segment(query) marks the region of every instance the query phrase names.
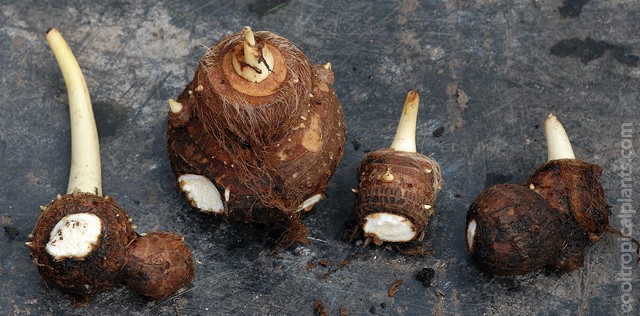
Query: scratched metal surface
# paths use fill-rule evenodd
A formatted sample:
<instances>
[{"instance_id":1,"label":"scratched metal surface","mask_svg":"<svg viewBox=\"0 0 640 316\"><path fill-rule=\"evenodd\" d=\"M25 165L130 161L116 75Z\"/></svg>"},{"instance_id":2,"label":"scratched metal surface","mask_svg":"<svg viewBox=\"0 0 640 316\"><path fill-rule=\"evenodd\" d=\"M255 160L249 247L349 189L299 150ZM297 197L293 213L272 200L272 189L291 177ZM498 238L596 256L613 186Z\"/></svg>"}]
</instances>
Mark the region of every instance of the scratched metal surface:
<instances>
[{"instance_id":1,"label":"scratched metal surface","mask_svg":"<svg viewBox=\"0 0 640 316\"><path fill-rule=\"evenodd\" d=\"M493 277L477 269L466 255L463 236L466 209L483 187L501 182L522 182L546 156L541 123L549 110L557 114L571 135L578 157L604 166L603 182L614 214L612 225L620 227L621 188L628 177L635 207L640 200L640 171L625 175L619 172L623 162L621 124L634 123L629 141L635 153L639 152L640 55L640 3L634 0L590 1L562 1L400 1L294 0L265 14L272 1L198 1L2 1L0 29L0 99L0 262L0 315L310 315L315 301L321 299L332 314L337 314L341 304L353 315L452 315L475 314L502 315L623 315L621 271L631 274L631 315L640 312L640 269L625 270L619 239L608 236L588 250L584 269L561 275L543 272L513 278ZM220 38L246 25L279 33L293 40L314 62L332 62L336 75L335 87L343 105L349 135L344 158L327 191L327 198L304 219L310 230L310 242L277 253L272 251L273 232L219 221L193 211L176 192L165 149L166 99L176 96L190 79L202 53ZM105 191L133 216L139 231L166 230L183 234L195 254L197 275L191 287L168 300L150 303L123 288L104 293L87 307L72 309L63 294L44 286L24 246L42 205L66 188L70 149L66 88L54 58L43 39L46 29L58 26L79 59L91 92L100 133ZM366 247L350 264L323 278L330 267L308 265L324 258L333 266L361 250L355 245L342 240L341 234L353 216L355 169L365 152L390 144L405 93L412 88L420 89L423 102L418 127L418 149L432 155L442 164L445 184L435 206L437 210L423 243L435 252L417 257L403 254L393 247ZM436 271L430 287L424 286L413 276L424 267ZM388 295L389 287L398 279L405 280L393 298ZM640 165L640 159L631 155L631 165ZM631 218L640 227L640 217Z\"/></svg>"}]
</instances>

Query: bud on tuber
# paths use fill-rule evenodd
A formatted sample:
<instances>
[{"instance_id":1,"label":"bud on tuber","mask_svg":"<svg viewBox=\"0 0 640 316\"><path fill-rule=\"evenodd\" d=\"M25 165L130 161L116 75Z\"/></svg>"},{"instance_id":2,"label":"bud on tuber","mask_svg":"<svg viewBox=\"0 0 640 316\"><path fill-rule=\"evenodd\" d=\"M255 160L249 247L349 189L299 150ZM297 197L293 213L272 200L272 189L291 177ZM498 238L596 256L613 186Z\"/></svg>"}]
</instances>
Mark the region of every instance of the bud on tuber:
<instances>
[{"instance_id":1,"label":"bud on tuber","mask_svg":"<svg viewBox=\"0 0 640 316\"><path fill-rule=\"evenodd\" d=\"M569 139L562 125L553 114L549 114L545 123L545 131L548 147L548 162L539 167L526 182L525 186L515 185L500 185L484 190L470 207L467 217L467 227L466 236L468 251L480 267L497 274L522 274L545 268L561 272L565 272L578 269L584 265L584 252L591 243L598 240L607 231L623 235L609 226L610 211L600 179L602 170L600 166L584 162L575 158Z\"/></svg>"},{"instance_id":2,"label":"bud on tuber","mask_svg":"<svg viewBox=\"0 0 640 316\"><path fill-rule=\"evenodd\" d=\"M385 241L392 242L408 242L419 237L427 225L429 216L434 213L433 205L437 194L441 188L441 177L440 168L437 162L429 157L416 152L415 137L416 124L419 102L419 96L417 90L412 90L408 94L395 137L390 148L385 148L369 153L365 156L358 169L358 186L355 191L357 196L356 213L359 223L366 237L371 237L376 244L380 244Z\"/></svg>"},{"instance_id":3,"label":"bud on tuber","mask_svg":"<svg viewBox=\"0 0 640 316\"><path fill-rule=\"evenodd\" d=\"M61 68L68 89L72 140L72 157L67 195L60 195L48 205L43 207L32 234L32 240L27 243L32 253L33 259L44 281L57 287L62 291L70 295L75 304L87 304L97 293L131 282L131 287L154 299L166 297L188 284L193 277L193 267L187 264L193 260L189 250L180 237L165 233L158 236L175 236L170 238L155 238L156 248L141 253L139 245L144 245L145 239L137 237L127 213L118 206L112 198L102 196L101 169L97 131L87 86L79 66L72 52L64 39L55 28L47 32L46 38ZM139 262L157 259L163 266L149 269ZM124 269L130 274L139 278L123 278ZM148 291L147 285L158 286L154 291ZM163 252L156 254L150 252L157 249ZM139 280L143 274L146 281ZM167 252L166 247L172 248Z\"/></svg>"},{"instance_id":4,"label":"bud on tuber","mask_svg":"<svg viewBox=\"0 0 640 316\"><path fill-rule=\"evenodd\" d=\"M173 169L180 181L180 187L195 208L230 219L254 223L282 223L289 228L289 238L293 240L305 240L306 228L300 223L300 211L311 209L320 199L343 154L345 131L341 107L332 86L333 74L330 64L312 65L304 54L288 40L269 32L253 32L247 26L240 33L224 38L208 50L200 61L193 80L178 97L177 101L170 101L169 122L167 133L168 150ZM202 185L203 178L214 185ZM213 196L218 197L221 201L212 201Z\"/></svg>"}]
</instances>

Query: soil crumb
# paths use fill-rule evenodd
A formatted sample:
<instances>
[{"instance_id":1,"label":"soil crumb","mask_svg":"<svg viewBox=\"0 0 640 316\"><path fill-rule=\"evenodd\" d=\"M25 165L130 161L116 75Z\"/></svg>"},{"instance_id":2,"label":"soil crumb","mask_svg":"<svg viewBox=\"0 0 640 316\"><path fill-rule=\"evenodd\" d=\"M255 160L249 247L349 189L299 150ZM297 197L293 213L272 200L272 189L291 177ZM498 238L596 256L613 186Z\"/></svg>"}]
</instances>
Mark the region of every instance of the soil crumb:
<instances>
[{"instance_id":1,"label":"soil crumb","mask_svg":"<svg viewBox=\"0 0 640 316\"><path fill-rule=\"evenodd\" d=\"M314 303L314 310L317 316L328 316L329 314L329 310L326 308L321 300L316 300Z\"/></svg>"},{"instance_id":2,"label":"soil crumb","mask_svg":"<svg viewBox=\"0 0 640 316\"><path fill-rule=\"evenodd\" d=\"M398 291L398 287L404 283L405 282L401 279L398 279L391 285L388 291L389 298L390 297L395 297Z\"/></svg>"},{"instance_id":3,"label":"soil crumb","mask_svg":"<svg viewBox=\"0 0 640 316\"><path fill-rule=\"evenodd\" d=\"M425 287L431 287L431 284L433 279L435 275L435 271L431 268L423 268L415 274L415 279L419 281Z\"/></svg>"}]
</instances>

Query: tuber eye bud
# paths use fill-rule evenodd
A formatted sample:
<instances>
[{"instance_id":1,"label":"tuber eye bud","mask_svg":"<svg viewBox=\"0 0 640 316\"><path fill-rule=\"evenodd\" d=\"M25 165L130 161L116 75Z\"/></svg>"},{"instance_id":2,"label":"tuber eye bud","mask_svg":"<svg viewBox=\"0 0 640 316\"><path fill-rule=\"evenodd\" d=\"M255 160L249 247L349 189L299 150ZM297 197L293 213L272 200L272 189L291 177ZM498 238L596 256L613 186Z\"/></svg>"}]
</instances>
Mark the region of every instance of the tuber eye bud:
<instances>
[{"instance_id":1,"label":"tuber eye bud","mask_svg":"<svg viewBox=\"0 0 640 316\"><path fill-rule=\"evenodd\" d=\"M167 137L169 157L177 177L189 175L206 177L219 192L225 192L219 215L234 220L255 223L281 223L288 228L293 240L304 240L306 230L300 221L300 211L312 208L319 200L343 153L345 138L345 128L340 104L332 86L333 72L330 66L312 65L304 54L288 40L269 32L253 32L248 26L239 33L222 39L207 51L200 61L193 79L176 100L189 112L188 120L178 120L170 110ZM182 186L181 190L193 201L196 192L192 192L193 187ZM195 202L195 208L202 208Z\"/></svg>"},{"instance_id":2,"label":"tuber eye bud","mask_svg":"<svg viewBox=\"0 0 640 316\"><path fill-rule=\"evenodd\" d=\"M358 169L358 188L353 192L357 194L356 213L359 223L366 237L371 237L376 244L380 244L385 241L392 242L408 242L417 238L421 235L428 222L428 218L433 214L432 206L441 187L441 177L440 168L437 162L429 157L416 152L415 139L416 122L419 99L417 90L409 91L395 137L390 148L382 149L366 154Z\"/></svg>"}]
</instances>

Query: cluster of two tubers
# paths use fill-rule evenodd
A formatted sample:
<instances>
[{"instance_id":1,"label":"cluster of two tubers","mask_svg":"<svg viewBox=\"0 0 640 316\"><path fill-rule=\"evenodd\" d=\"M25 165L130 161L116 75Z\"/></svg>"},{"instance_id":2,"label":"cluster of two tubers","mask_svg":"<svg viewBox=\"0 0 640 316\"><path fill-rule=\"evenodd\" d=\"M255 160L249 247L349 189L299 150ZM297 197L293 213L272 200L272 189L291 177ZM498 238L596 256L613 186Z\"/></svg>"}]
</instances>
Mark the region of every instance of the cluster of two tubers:
<instances>
[{"instance_id":1,"label":"cluster of two tubers","mask_svg":"<svg viewBox=\"0 0 640 316\"><path fill-rule=\"evenodd\" d=\"M224 38L209 50L200 61L193 80L170 106L167 134L168 153L181 190L196 209L229 219L251 223L278 224L286 228L285 241L306 241L307 229L301 222L301 214L310 209L324 197L323 193L344 152L345 130L341 106L334 91L331 64L312 65L301 51L286 39L268 32L253 32L247 26L240 33ZM75 58L57 30L51 29L46 36L61 67L68 88L72 125L72 163L68 192L44 207L28 244L43 279L72 295L76 302L86 302L97 293L115 286L125 285L152 299L164 299L190 283L194 275L192 254L181 237L170 233L136 234L129 217L110 197L102 197L98 142L87 88ZM470 253L484 267L497 273L516 274L548 266L564 271L580 267L584 247L607 230L609 213L599 181L600 168L596 166L564 162L543 167L530 179L531 187L503 186L486 190L470 208L466 235ZM415 135L419 97L417 91L410 91L407 97L395 137L390 147L366 154L358 170L356 215L363 234L378 244L385 242L407 242L421 238L441 186L441 174L437 161L416 152ZM580 198L595 198L596 209ZM531 253L531 249L550 252L548 256ZM581 174L574 175L574 170L586 170L586 178ZM575 198L575 190L590 190ZM567 247L566 240L576 240Z\"/></svg>"}]
</instances>

